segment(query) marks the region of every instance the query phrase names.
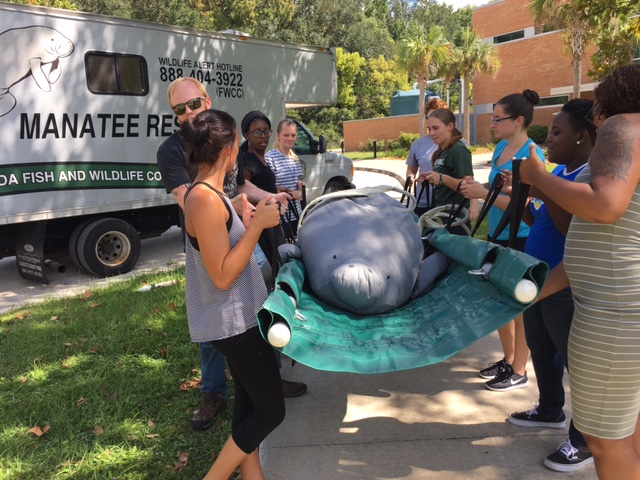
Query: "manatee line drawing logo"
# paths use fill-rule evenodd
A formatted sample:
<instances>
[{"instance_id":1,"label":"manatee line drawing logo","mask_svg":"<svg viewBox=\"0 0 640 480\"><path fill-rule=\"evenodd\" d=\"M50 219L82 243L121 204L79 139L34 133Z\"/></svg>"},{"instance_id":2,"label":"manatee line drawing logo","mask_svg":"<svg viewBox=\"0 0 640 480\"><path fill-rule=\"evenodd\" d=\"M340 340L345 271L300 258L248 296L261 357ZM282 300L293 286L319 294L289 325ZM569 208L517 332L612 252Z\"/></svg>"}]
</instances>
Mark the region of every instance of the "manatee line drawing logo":
<instances>
[{"instance_id":1,"label":"manatee line drawing logo","mask_svg":"<svg viewBox=\"0 0 640 480\"><path fill-rule=\"evenodd\" d=\"M42 26L28 26L6 30L0 33L0 58L2 64L0 68L0 117L9 113L16 105L17 101L10 91L11 87L24 80L31 77L39 88L47 93L52 90L51 85L57 81L61 74L60 59L67 57L73 53L74 45L71 40L53 28Z\"/></svg>"}]
</instances>

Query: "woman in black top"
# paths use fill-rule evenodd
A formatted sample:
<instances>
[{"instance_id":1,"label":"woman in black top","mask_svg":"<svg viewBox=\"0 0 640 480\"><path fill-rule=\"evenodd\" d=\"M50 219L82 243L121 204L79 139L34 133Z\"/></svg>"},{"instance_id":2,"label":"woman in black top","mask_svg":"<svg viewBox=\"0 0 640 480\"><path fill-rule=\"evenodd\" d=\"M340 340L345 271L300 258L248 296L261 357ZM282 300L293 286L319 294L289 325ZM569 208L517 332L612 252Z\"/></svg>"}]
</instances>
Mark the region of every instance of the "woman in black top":
<instances>
[{"instance_id":1,"label":"woman in black top","mask_svg":"<svg viewBox=\"0 0 640 480\"><path fill-rule=\"evenodd\" d=\"M267 164L264 157L267 148L272 134L271 123L268 117L259 111L250 111L243 119L241 123L241 129L246 141L242 144L241 149L244 165L244 173L245 179L250 181L258 187L268 192L277 193L274 173Z\"/></svg>"}]
</instances>

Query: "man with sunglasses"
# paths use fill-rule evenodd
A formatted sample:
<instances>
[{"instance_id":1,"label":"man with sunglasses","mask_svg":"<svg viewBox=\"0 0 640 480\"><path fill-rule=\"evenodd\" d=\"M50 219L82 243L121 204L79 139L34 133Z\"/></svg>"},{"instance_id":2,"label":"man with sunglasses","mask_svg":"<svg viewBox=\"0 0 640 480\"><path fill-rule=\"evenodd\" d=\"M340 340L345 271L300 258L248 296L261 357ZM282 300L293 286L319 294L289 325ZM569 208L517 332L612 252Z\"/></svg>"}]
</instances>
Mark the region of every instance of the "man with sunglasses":
<instances>
[{"instance_id":1,"label":"man with sunglasses","mask_svg":"<svg viewBox=\"0 0 640 480\"><path fill-rule=\"evenodd\" d=\"M201 390L204 394L203 404L193 413L192 428L196 430L205 430L212 426L217 415L227 406L227 381L224 356L209 343L199 343L202 380ZM172 195L180 207L180 222L184 225L183 209L184 205L184 196L197 172L187 161L187 146L178 129L159 146L156 156L158 166L166 191ZM181 123L193 118L201 112L211 108L211 100L202 84L195 79L188 77L181 77L170 84L167 92L169 104ZM241 154L234 172L225 177L224 192L237 201L232 201L237 212L242 213L242 197L238 193L246 194L250 202L257 203L266 196L272 196L244 179ZM273 195L275 200L281 202L281 213L285 213L287 206L287 195Z\"/></svg>"}]
</instances>

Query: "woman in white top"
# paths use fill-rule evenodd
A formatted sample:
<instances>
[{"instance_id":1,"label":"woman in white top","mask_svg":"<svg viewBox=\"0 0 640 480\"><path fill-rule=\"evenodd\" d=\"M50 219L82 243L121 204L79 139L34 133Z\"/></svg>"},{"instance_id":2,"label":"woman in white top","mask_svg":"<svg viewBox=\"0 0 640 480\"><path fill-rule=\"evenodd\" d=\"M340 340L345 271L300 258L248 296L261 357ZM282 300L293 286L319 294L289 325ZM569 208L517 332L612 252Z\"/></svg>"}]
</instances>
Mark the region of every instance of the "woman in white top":
<instances>
[{"instance_id":1,"label":"woman in white top","mask_svg":"<svg viewBox=\"0 0 640 480\"><path fill-rule=\"evenodd\" d=\"M290 231L294 237L297 233L298 219L302 211L301 202L303 198L302 189L304 184L300 179L303 173L301 164L293 149L297 139L297 125L292 119L284 119L279 122L276 132L276 141L273 149L265 154L265 160L275 175L276 185L279 192L288 192L294 200L289 203L288 210L284 217L286 234Z\"/></svg>"}]
</instances>

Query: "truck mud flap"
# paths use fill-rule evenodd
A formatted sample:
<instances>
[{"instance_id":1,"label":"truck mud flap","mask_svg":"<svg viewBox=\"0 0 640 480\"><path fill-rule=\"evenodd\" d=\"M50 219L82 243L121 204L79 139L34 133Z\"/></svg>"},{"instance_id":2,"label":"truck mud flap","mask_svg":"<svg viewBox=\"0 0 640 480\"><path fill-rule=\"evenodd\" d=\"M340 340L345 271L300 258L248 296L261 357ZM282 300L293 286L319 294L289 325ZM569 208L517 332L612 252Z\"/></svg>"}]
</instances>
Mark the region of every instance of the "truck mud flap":
<instances>
[{"instance_id":1,"label":"truck mud flap","mask_svg":"<svg viewBox=\"0 0 640 480\"><path fill-rule=\"evenodd\" d=\"M21 225L18 231L16 245L15 249L16 253L16 265L20 276L26 280L33 281L45 284L49 283L45 268L45 261L43 253L44 241L47 221L42 221L29 224Z\"/></svg>"}]
</instances>

